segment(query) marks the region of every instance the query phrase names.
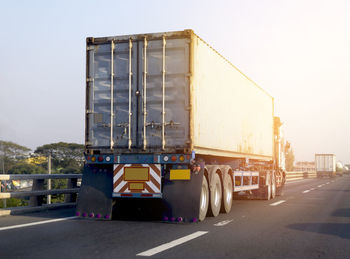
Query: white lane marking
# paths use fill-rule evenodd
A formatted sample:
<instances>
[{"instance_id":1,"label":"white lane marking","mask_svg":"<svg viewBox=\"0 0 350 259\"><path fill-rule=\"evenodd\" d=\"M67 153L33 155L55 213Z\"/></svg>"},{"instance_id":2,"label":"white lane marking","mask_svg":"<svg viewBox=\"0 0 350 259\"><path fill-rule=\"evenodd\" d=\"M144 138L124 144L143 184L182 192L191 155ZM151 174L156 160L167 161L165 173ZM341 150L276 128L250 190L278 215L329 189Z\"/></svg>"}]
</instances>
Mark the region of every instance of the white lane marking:
<instances>
[{"instance_id":1,"label":"white lane marking","mask_svg":"<svg viewBox=\"0 0 350 259\"><path fill-rule=\"evenodd\" d=\"M287 201L285 200L280 200L280 201L270 204L270 206L276 206L285 202Z\"/></svg>"},{"instance_id":2,"label":"white lane marking","mask_svg":"<svg viewBox=\"0 0 350 259\"><path fill-rule=\"evenodd\" d=\"M234 220L225 220L220 222L219 222L213 225L216 226L223 226L228 224Z\"/></svg>"},{"instance_id":3,"label":"white lane marking","mask_svg":"<svg viewBox=\"0 0 350 259\"><path fill-rule=\"evenodd\" d=\"M316 186L320 188L323 187L323 184L321 185Z\"/></svg>"},{"instance_id":4,"label":"white lane marking","mask_svg":"<svg viewBox=\"0 0 350 259\"><path fill-rule=\"evenodd\" d=\"M311 190L315 190L315 188L311 188L310 190L313 191Z\"/></svg>"},{"instance_id":5,"label":"white lane marking","mask_svg":"<svg viewBox=\"0 0 350 259\"><path fill-rule=\"evenodd\" d=\"M297 183L304 182L302 181L312 180L310 179L305 179L301 180L298 180L288 181L284 184L287 185Z\"/></svg>"},{"instance_id":6,"label":"white lane marking","mask_svg":"<svg viewBox=\"0 0 350 259\"><path fill-rule=\"evenodd\" d=\"M307 193L311 191L310 190L307 190L303 191L303 193Z\"/></svg>"},{"instance_id":7,"label":"white lane marking","mask_svg":"<svg viewBox=\"0 0 350 259\"><path fill-rule=\"evenodd\" d=\"M71 217L61 218L49 220L36 222L29 223L17 225L12 226L0 227L0 231L12 229L27 227L32 226L44 224L50 223L63 221L67 220L76 219L77 217L78 216L75 216Z\"/></svg>"},{"instance_id":8,"label":"white lane marking","mask_svg":"<svg viewBox=\"0 0 350 259\"><path fill-rule=\"evenodd\" d=\"M141 253L137 254L137 256L152 256L156 254L166 250L184 243L208 233L208 231L198 231L194 233L181 238L177 239L154 248L148 250Z\"/></svg>"},{"instance_id":9,"label":"white lane marking","mask_svg":"<svg viewBox=\"0 0 350 259\"><path fill-rule=\"evenodd\" d=\"M325 183L328 184L330 184L330 182Z\"/></svg>"}]
</instances>

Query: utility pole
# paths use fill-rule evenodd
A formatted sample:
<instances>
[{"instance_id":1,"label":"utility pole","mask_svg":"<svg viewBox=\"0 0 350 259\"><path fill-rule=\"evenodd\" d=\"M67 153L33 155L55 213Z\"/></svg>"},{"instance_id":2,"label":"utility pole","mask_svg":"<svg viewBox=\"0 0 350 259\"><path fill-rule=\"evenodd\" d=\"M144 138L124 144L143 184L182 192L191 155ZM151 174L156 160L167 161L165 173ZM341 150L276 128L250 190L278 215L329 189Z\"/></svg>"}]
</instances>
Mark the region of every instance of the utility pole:
<instances>
[{"instance_id":1,"label":"utility pole","mask_svg":"<svg viewBox=\"0 0 350 259\"><path fill-rule=\"evenodd\" d=\"M4 167L5 161L5 151L4 146L5 145L1 144L2 154L2 174L5 174L5 165ZM5 181L3 185L2 184L2 183L0 180L0 192L3 191L5 192L6 192L6 184ZM6 208L7 206L7 200L5 199L3 199L3 208ZM2 191L2 185L3 186L3 189Z\"/></svg>"},{"instance_id":2,"label":"utility pole","mask_svg":"<svg viewBox=\"0 0 350 259\"><path fill-rule=\"evenodd\" d=\"M50 176L51 172L51 151L48 156L48 173ZM51 190L51 180L49 177L47 184L47 190ZM51 194L47 195L47 204L51 204L51 195L49 195Z\"/></svg>"},{"instance_id":3,"label":"utility pole","mask_svg":"<svg viewBox=\"0 0 350 259\"><path fill-rule=\"evenodd\" d=\"M2 174L5 174L5 149L3 144L1 144L2 152Z\"/></svg>"}]
</instances>

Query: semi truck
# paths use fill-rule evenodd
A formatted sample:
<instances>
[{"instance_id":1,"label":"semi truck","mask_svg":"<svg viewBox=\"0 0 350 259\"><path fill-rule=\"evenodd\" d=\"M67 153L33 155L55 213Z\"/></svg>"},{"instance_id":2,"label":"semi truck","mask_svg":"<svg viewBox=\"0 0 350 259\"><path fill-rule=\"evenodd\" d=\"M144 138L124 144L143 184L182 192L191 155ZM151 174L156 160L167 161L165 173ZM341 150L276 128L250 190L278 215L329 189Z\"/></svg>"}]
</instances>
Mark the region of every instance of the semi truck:
<instances>
[{"instance_id":1,"label":"semi truck","mask_svg":"<svg viewBox=\"0 0 350 259\"><path fill-rule=\"evenodd\" d=\"M86 39L86 100L85 163L82 182L77 203L77 216L108 220L112 218L113 204L130 199L160 199L163 207L162 216L163 221L182 222L192 222L203 221L206 217L231 212L233 195L240 193L252 198L269 200L282 193L285 181L285 143L280 130L282 124L279 117L274 116L274 99L266 92L191 30L93 38Z\"/></svg>"},{"instance_id":2,"label":"semi truck","mask_svg":"<svg viewBox=\"0 0 350 259\"><path fill-rule=\"evenodd\" d=\"M335 177L336 175L336 156L333 154L315 154L315 160L316 174L318 178L325 177Z\"/></svg>"}]
</instances>

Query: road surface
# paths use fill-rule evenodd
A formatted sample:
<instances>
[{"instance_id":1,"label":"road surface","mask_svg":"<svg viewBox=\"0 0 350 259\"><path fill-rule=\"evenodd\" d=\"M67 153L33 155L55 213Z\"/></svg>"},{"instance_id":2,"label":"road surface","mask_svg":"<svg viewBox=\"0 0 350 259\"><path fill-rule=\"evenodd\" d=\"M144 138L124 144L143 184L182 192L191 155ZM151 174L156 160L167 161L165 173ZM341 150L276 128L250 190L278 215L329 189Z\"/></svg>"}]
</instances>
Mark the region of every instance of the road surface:
<instances>
[{"instance_id":1,"label":"road surface","mask_svg":"<svg viewBox=\"0 0 350 259\"><path fill-rule=\"evenodd\" d=\"M140 258L144 257L161 258L349 258L350 254L350 175L331 179L308 179L287 184L284 195L270 201L252 200L234 200L232 211L228 214L221 214L216 218L209 217L202 223L180 224L164 223L157 221L154 210L147 208L136 209L124 208L124 212L119 215L117 220L109 221L95 221L75 218L73 209L60 210L0 218L0 258Z\"/></svg>"}]
</instances>

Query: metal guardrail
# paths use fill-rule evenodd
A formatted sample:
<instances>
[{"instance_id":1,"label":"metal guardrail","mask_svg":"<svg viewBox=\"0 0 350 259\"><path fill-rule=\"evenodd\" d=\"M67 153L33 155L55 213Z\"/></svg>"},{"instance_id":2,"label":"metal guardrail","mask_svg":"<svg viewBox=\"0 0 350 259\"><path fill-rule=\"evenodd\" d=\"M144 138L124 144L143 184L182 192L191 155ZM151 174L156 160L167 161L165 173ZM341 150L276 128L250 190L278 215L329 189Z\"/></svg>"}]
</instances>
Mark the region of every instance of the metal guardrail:
<instances>
[{"instance_id":1,"label":"metal guardrail","mask_svg":"<svg viewBox=\"0 0 350 259\"><path fill-rule=\"evenodd\" d=\"M297 180L307 179L316 178L317 176L315 171L307 172L295 171L293 172L287 172L286 175L286 181L289 182Z\"/></svg>"},{"instance_id":2,"label":"metal guardrail","mask_svg":"<svg viewBox=\"0 0 350 259\"><path fill-rule=\"evenodd\" d=\"M19 180L33 180L32 191L24 191L0 192L0 199L17 198L25 197L29 197L29 206L16 207L12 207L0 209L0 216L18 214L55 208L61 207L74 206L76 202L77 194L79 188L77 185L78 179L82 179L82 174L14 174L12 175L9 174L5 175L0 175L0 181ZM67 189L61 189L45 190L45 180L50 179L67 179ZM65 198L64 203L43 204L44 202L44 197L52 194L65 194Z\"/></svg>"}]
</instances>

